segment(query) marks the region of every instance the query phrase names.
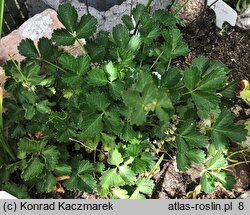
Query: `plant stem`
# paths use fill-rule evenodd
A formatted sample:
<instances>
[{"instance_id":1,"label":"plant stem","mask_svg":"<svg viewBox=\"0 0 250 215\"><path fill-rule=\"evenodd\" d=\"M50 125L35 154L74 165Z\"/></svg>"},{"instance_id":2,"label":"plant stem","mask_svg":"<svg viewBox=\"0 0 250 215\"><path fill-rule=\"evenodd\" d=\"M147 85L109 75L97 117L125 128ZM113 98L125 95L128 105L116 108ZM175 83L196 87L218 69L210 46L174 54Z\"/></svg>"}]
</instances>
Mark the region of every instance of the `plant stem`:
<instances>
[{"instance_id":1,"label":"plant stem","mask_svg":"<svg viewBox=\"0 0 250 215\"><path fill-rule=\"evenodd\" d=\"M164 53L164 52L163 50L154 62L152 66L151 66L149 70L151 71L159 60Z\"/></svg>"},{"instance_id":2,"label":"plant stem","mask_svg":"<svg viewBox=\"0 0 250 215\"><path fill-rule=\"evenodd\" d=\"M62 68L61 67L56 65L56 64L50 62L44 59L39 59L42 61L58 69L63 71L63 72L67 73L67 71Z\"/></svg>"},{"instance_id":3,"label":"plant stem","mask_svg":"<svg viewBox=\"0 0 250 215\"><path fill-rule=\"evenodd\" d=\"M137 188L132 194L129 199L137 199L137 197L139 194L141 188L146 182L148 180L152 177L155 171L160 165L162 161L164 158L164 153L159 159L155 165L151 170L149 174L146 178L146 181L139 186Z\"/></svg>"},{"instance_id":4,"label":"plant stem","mask_svg":"<svg viewBox=\"0 0 250 215\"><path fill-rule=\"evenodd\" d=\"M169 70L172 60L172 58L170 58L167 66L167 72Z\"/></svg>"},{"instance_id":5,"label":"plant stem","mask_svg":"<svg viewBox=\"0 0 250 215\"><path fill-rule=\"evenodd\" d=\"M86 4L85 2L86 5L87 13L90 14L89 7L89 5L88 0L85 0Z\"/></svg>"},{"instance_id":6,"label":"plant stem","mask_svg":"<svg viewBox=\"0 0 250 215\"><path fill-rule=\"evenodd\" d=\"M250 163L250 161L244 161L240 162L226 166L226 167L221 168L222 170L226 170L227 169L241 164L245 164Z\"/></svg>"},{"instance_id":7,"label":"plant stem","mask_svg":"<svg viewBox=\"0 0 250 215\"><path fill-rule=\"evenodd\" d=\"M241 153L248 151L250 151L250 149L247 149L243 150L237 151L233 153L228 156L227 155L227 159L231 157L236 154Z\"/></svg>"},{"instance_id":8,"label":"plant stem","mask_svg":"<svg viewBox=\"0 0 250 215\"><path fill-rule=\"evenodd\" d=\"M94 149L90 147L78 140L71 138L68 139L71 141L73 141L80 144L84 147L90 150L94 151L98 151L104 153L104 151L99 149Z\"/></svg>"},{"instance_id":9,"label":"plant stem","mask_svg":"<svg viewBox=\"0 0 250 215\"><path fill-rule=\"evenodd\" d=\"M5 1L4 0L0 0L0 37L1 39L2 31L3 22L4 8L4 3Z\"/></svg>"}]
</instances>

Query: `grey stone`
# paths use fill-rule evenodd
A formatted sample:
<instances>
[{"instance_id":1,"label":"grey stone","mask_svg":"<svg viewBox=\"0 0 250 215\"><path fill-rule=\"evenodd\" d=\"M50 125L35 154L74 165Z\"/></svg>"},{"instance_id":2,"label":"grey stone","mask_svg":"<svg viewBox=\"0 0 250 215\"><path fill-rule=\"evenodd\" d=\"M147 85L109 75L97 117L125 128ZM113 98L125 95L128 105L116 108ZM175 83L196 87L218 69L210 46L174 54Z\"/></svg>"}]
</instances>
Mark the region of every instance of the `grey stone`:
<instances>
[{"instance_id":1,"label":"grey stone","mask_svg":"<svg viewBox=\"0 0 250 215\"><path fill-rule=\"evenodd\" d=\"M250 30L250 4L249 4L246 10L239 15L237 20L236 25L237 26L242 29L245 30Z\"/></svg>"},{"instance_id":2,"label":"grey stone","mask_svg":"<svg viewBox=\"0 0 250 215\"><path fill-rule=\"evenodd\" d=\"M98 21L98 29L101 30L105 30L109 31L116 25L120 23L121 23L121 19L123 15L128 14L130 14L131 10L137 3L141 3L146 4L148 0L127 0L123 2L120 0L114 0L120 4L112 7L107 11L99 11L95 8L90 6L89 9L90 14L96 17ZM79 17L87 13L87 8L83 0L42 0L43 3L49 7L54 8L52 9L57 9L59 5L66 2L70 2L76 9L78 11ZM172 0L155 0L154 2L153 0L151 7L151 11L155 11L157 9L163 8L163 9L168 7L172 2ZM38 0L29 0L30 4L35 5ZM93 0L87 0L92 2L92 5L94 5ZM97 5L97 1L101 1L99 0L95 0ZM44 5L39 7L41 8L42 9ZM106 2L110 1L112 0L106 0ZM35 11L36 10L32 9L32 14L34 10Z\"/></svg>"}]
</instances>

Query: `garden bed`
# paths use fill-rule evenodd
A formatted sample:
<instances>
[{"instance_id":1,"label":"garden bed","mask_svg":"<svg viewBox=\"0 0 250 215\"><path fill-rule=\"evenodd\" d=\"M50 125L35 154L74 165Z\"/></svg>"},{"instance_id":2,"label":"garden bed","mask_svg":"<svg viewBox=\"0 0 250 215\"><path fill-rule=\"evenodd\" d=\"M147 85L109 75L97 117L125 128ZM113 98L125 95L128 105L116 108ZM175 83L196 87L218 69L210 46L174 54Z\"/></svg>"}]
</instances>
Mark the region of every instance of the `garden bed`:
<instances>
[{"instance_id":1,"label":"garden bed","mask_svg":"<svg viewBox=\"0 0 250 215\"><path fill-rule=\"evenodd\" d=\"M2 170L5 175L4 189L14 192L13 184L9 184L8 177L11 172L10 179L22 192L19 198L27 197L27 188L31 198L102 198L148 198L235 198L245 191L249 189L249 166L244 161L249 160L236 144L244 140L247 132L242 124L235 122L249 118L248 106L233 95L238 82L228 83L237 79L249 79L249 35L229 28L220 32L213 23L214 16L210 15L182 29L184 40L182 42L182 34L175 26L180 21L166 11L157 11L150 17L144 5L138 5L132 12L137 21L135 27L130 16L123 18L125 25L116 26L110 34L99 33L96 40L94 35L96 20L89 15L84 15L77 25L77 14L74 8L68 4L59 7L58 17L67 29L57 29L52 35L52 40L44 38L40 39L36 48L32 40L27 39L22 41L17 49L27 59L19 65L12 61L4 66L8 77L5 87L14 97L6 98L4 102L8 109L5 116L7 126L4 130L8 131L14 144L15 155L6 146L5 149L15 161L18 157L19 161ZM63 52L58 46L68 46L86 37L86 50L89 55L75 56ZM233 117L230 111L237 107L242 109ZM223 62L229 69L229 79L227 84L227 68L216 60ZM231 155L238 163L229 163ZM7 152L2 164L8 163ZM222 186L230 190L234 192L225 191ZM235 176L237 180L234 188ZM158 71L158 76L153 75ZM230 149L230 155L226 153ZM76 189L88 191L82 192Z\"/></svg>"},{"instance_id":2,"label":"garden bed","mask_svg":"<svg viewBox=\"0 0 250 215\"><path fill-rule=\"evenodd\" d=\"M230 71L229 76L231 80L237 79L241 80L245 79L250 81L250 36L248 32L244 32L228 26L223 30L218 29L213 21L215 17L212 13L208 12L206 16L187 26L182 29L184 39L188 44L191 51L187 57L179 59L175 61L176 66L181 66L181 67L190 65L192 59L200 55L206 56L210 59L219 60L226 64ZM150 198L192 198L192 195L187 195L188 192L193 191L198 184L200 179L199 174L203 167L192 166L187 173L181 173L177 170L176 165L173 160L167 160L161 166L161 171L154 176L154 180L156 181L156 186L153 193ZM218 186L214 192L210 194L198 193L197 198L206 199L210 198L215 199L235 198L250 188L250 165L244 164L237 167L237 183L238 185L233 192L229 192ZM100 198L96 192L90 193L78 191L67 191L63 193L37 194L33 192L32 197L35 198L75 198L91 199ZM238 116L238 119L245 120L249 118L249 107L240 99L235 98L232 102L236 105L242 108ZM243 172L242 176L239 172ZM243 179L243 184L241 183Z\"/></svg>"}]
</instances>

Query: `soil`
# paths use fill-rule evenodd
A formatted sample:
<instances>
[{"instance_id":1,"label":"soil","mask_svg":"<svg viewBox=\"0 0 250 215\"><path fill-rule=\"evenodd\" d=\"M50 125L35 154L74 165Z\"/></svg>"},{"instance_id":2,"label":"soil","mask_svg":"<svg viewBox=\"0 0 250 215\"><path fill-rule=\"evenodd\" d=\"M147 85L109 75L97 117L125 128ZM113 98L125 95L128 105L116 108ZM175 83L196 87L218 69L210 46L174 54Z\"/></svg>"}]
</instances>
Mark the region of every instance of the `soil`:
<instances>
[{"instance_id":1,"label":"soil","mask_svg":"<svg viewBox=\"0 0 250 215\"><path fill-rule=\"evenodd\" d=\"M223 31L217 28L214 22L215 16L209 12L205 16L183 29L184 36L184 40L188 43L191 51L188 57L188 63L193 58L199 55L203 55L211 59L219 60L223 62L230 70L229 76L231 80L236 78L250 80L250 36L249 32L245 31L245 32L239 30L231 27L227 25Z\"/></svg>"},{"instance_id":2,"label":"soil","mask_svg":"<svg viewBox=\"0 0 250 215\"><path fill-rule=\"evenodd\" d=\"M184 39L188 44L191 50L189 55L184 59L177 60L176 64L182 66L189 65L192 59L199 55L203 55L211 59L219 60L226 64L230 71L229 76L229 80L240 79L245 79L250 80L250 36L247 32L243 32L231 27L228 27L223 30L218 29L215 25L214 20L216 18L210 12L195 22L186 27L182 30L184 34ZM170 161L163 164L160 172L154 176L156 183L156 187L151 197L149 198L187 198L187 193L194 190L199 183L199 173L200 171L195 168L189 170L189 173L184 173L178 172L173 162ZM235 191L233 195L219 187L211 194L207 195L200 193L197 198L215 199L220 198L235 198L240 195L242 191L249 189L249 180L243 185L239 185L240 184L239 180L242 180L239 175L238 181L238 191ZM65 193L49 194L34 194L31 198L76 198L93 199L98 198L96 192L88 193L77 191L70 192L66 191ZM245 165L245 172L244 177L247 173L249 179L250 167L249 165ZM236 99L235 104L245 107L244 104Z\"/></svg>"}]
</instances>

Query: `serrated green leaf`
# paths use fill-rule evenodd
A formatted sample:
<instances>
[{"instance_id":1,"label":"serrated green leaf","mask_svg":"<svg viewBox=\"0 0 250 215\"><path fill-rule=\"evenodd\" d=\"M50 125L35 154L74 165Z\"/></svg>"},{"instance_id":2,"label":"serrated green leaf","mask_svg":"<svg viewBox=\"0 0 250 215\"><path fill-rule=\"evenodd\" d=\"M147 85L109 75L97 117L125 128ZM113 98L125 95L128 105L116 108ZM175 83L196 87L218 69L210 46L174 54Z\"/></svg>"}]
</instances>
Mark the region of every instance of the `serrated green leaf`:
<instances>
[{"instance_id":1,"label":"serrated green leaf","mask_svg":"<svg viewBox=\"0 0 250 215\"><path fill-rule=\"evenodd\" d=\"M132 12L133 18L136 24L137 23L138 23L143 14L145 13L146 9L145 5L141 4L137 4L135 8L133 8Z\"/></svg>"},{"instance_id":2,"label":"serrated green leaf","mask_svg":"<svg viewBox=\"0 0 250 215\"><path fill-rule=\"evenodd\" d=\"M45 148L42 153L45 160L46 168L50 171L54 170L55 169L57 164L58 164L58 161L60 153L57 148L56 146L49 146Z\"/></svg>"},{"instance_id":3,"label":"serrated green leaf","mask_svg":"<svg viewBox=\"0 0 250 215\"><path fill-rule=\"evenodd\" d=\"M95 70L91 70L88 75L88 82L90 85L99 86L105 86L108 82L108 80L104 71L100 69L93 69Z\"/></svg>"},{"instance_id":4,"label":"serrated green leaf","mask_svg":"<svg viewBox=\"0 0 250 215\"><path fill-rule=\"evenodd\" d=\"M78 182L78 189L88 192L91 192L96 186L96 182L93 176L89 174L83 174L85 175L81 175L79 176L80 180Z\"/></svg>"},{"instance_id":5,"label":"serrated green leaf","mask_svg":"<svg viewBox=\"0 0 250 215\"><path fill-rule=\"evenodd\" d=\"M70 178L70 179L65 180L63 183L64 186L69 190L73 190L78 189L78 176L76 175L72 175Z\"/></svg>"},{"instance_id":6,"label":"serrated green leaf","mask_svg":"<svg viewBox=\"0 0 250 215\"><path fill-rule=\"evenodd\" d=\"M222 186L228 190L232 190L236 182L236 180L234 176L229 173L223 172L210 172L210 175L215 179L222 184Z\"/></svg>"},{"instance_id":7,"label":"serrated green leaf","mask_svg":"<svg viewBox=\"0 0 250 215\"><path fill-rule=\"evenodd\" d=\"M123 165L124 166L120 166L119 169L119 173L121 177L125 182L125 183L129 185L133 185L136 180L136 176L134 172L132 171L130 167Z\"/></svg>"},{"instance_id":8,"label":"serrated green leaf","mask_svg":"<svg viewBox=\"0 0 250 215\"><path fill-rule=\"evenodd\" d=\"M117 81L110 83L109 88L113 98L116 99L120 99L122 95L122 91L123 91L125 87L125 83L122 81L117 80Z\"/></svg>"},{"instance_id":9,"label":"serrated green leaf","mask_svg":"<svg viewBox=\"0 0 250 215\"><path fill-rule=\"evenodd\" d=\"M125 25L126 26L128 30L133 30L134 29L134 25L130 16L126 14L127 15L122 16L122 20Z\"/></svg>"},{"instance_id":10,"label":"serrated green leaf","mask_svg":"<svg viewBox=\"0 0 250 215\"><path fill-rule=\"evenodd\" d=\"M59 164L55 167L54 171L57 177L58 176L62 176L69 175L71 174L71 170L72 170L71 166L70 166L66 164Z\"/></svg>"},{"instance_id":11,"label":"serrated green leaf","mask_svg":"<svg viewBox=\"0 0 250 215\"><path fill-rule=\"evenodd\" d=\"M48 173L45 177L43 182L42 189L43 192L51 193L53 189L56 185L56 178L52 173Z\"/></svg>"},{"instance_id":12,"label":"serrated green leaf","mask_svg":"<svg viewBox=\"0 0 250 215\"><path fill-rule=\"evenodd\" d=\"M38 112L43 113L50 113L52 111L50 107L50 106L54 105L47 100L44 100L36 104L36 108Z\"/></svg>"},{"instance_id":13,"label":"serrated green leaf","mask_svg":"<svg viewBox=\"0 0 250 215\"><path fill-rule=\"evenodd\" d=\"M98 186L97 189L98 195L102 196L103 197L107 197L110 192L109 186L108 188L101 187L103 186Z\"/></svg>"},{"instance_id":14,"label":"serrated green leaf","mask_svg":"<svg viewBox=\"0 0 250 215\"><path fill-rule=\"evenodd\" d=\"M106 111L104 117L105 129L109 132L111 132L117 135L120 135L122 128L122 121L120 117L120 115L118 111L118 110L113 109L112 111Z\"/></svg>"},{"instance_id":15,"label":"serrated green leaf","mask_svg":"<svg viewBox=\"0 0 250 215\"><path fill-rule=\"evenodd\" d=\"M18 144L18 149L25 152L30 153L41 152L43 150L47 143L47 141L41 140L39 141L31 140L27 138L24 138L20 139L20 140Z\"/></svg>"},{"instance_id":16,"label":"serrated green leaf","mask_svg":"<svg viewBox=\"0 0 250 215\"><path fill-rule=\"evenodd\" d=\"M129 141L135 137L136 136L136 132L133 130L132 126L131 126L127 123L126 123L123 128L120 136L123 140L128 141Z\"/></svg>"},{"instance_id":17,"label":"serrated green leaf","mask_svg":"<svg viewBox=\"0 0 250 215\"><path fill-rule=\"evenodd\" d=\"M109 134L103 133L101 133L102 137L102 143L108 146L110 149L116 146L116 141L115 143L116 138L117 137Z\"/></svg>"},{"instance_id":18,"label":"serrated green leaf","mask_svg":"<svg viewBox=\"0 0 250 215\"><path fill-rule=\"evenodd\" d=\"M187 44L182 41L182 35L179 29L172 29L168 30L164 30L162 33L163 36L166 42L166 43L163 44L163 50L167 55L169 58L173 58L177 57L184 56L189 52L189 48L188 48Z\"/></svg>"},{"instance_id":19,"label":"serrated green leaf","mask_svg":"<svg viewBox=\"0 0 250 215\"><path fill-rule=\"evenodd\" d=\"M50 61L54 59L55 58L58 51L56 46L53 45L51 40L47 38L43 37L39 39L38 44L38 48L42 59L50 60Z\"/></svg>"},{"instance_id":20,"label":"serrated green leaf","mask_svg":"<svg viewBox=\"0 0 250 215\"><path fill-rule=\"evenodd\" d=\"M216 91L222 88L224 85L227 79L227 71L222 67L221 67L214 70L213 70L202 78L202 79L199 83L198 89L204 91Z\"/></svg>"},{"instance_id":21,"label":"serrated green leaf","mask_svg":"<svg viewBox=\"0 0 250 215\"><path fill-rule=\"evenodd\" d=\"M184 153L188 151L189 149L188 145L187 144L183 138L178 135L176 138L177 151L181 153Z\"/></svg>"},{"instance_id":22,"label":"serrated green leaf","mask_svg":"<svg viewBox=\"0 0 250 215\"><path fill-rule=\"evenodd\" d=\"M169 11L162 9L158 10L157 10L153 13L152 17L155 21L159 22L163 25L167 27L175 27L177 23L181 22L180 21L178 17L179 16L177 16L173 13L172 13Z\"/></svg>"},{"instance_id":23,"label":"serrated green leaf","mask_svg":"<svg viewBox=\"0 0 250 215\"><path fill-rule=\"evenodd\" d=\"M24 116L26 120L30 120L35 116L36 112L36 110L34 106L29 104L23 104L23 109L25 110L25 114Z\"/></svg>"},{"instance_id":24,"label":"serrated green leaf","mask_svg":"<svg viewBox=\"0 0 250 215\"><path fill-rule=\"evenodd\" d=\"M144 161L139 158L135 158L131 165L131 167L132 171L136 174L140 174L147 170L147 165Z\"/></svg>"},{"instance_id":25,"label":"serrated green leaf","mask_svg":"<svg viewBox=\"0 0 250 215\"><path fill-rule=\"evenodd\" d=\"M154 155L148 152L144 152L140 154L142 155L141 156L140 159L146 163L148 170L152 170L152 169L155 165L155 160L154 162L155 158Z\"/></svg>"},{"instance_id":26,"label":"serrated green leaf","mask_svg":"<svg viewBox=\"0 0 250 215\"><path fill-rule=\"evenodd\" d=\"M223 167L226 163L226 160L224 156L222 155L224 154L217 153L215 156L210 159L205 163L205 167L209 170L218 170L218 169Z\"/></svg>"},{"instance_id":27,"label":"serrated green leaf","mask_svg":"<svg viewBox=\"0 0 250 215\"><path fill-rule=\"evenodd\" d=\"M130 119L131 119L131 123L134 124L140 125L144 123L146 120L146 113L143 108L143 99L140 97L139 92L134 91L131 90L123 92L122 97L126 106L132 109Z\"/></svg>"},{"instance_id":28,"label":"serrated green leaf","mask_svg":"<svg viewBox=\"0 0 250 215\"><path fill-rule=\"evenodd\" d=\"M140 37L134 35L130 38L130 42L129 40L128 46L129 50L131 50L133 52L137 51L140 47L141 43L141 41Z\"/></svg>"},{"instance_id":29,"label":"serrated green leaf","mask_svg":"<svg viewBox=\"0 0 250 215\"><path fill-rule=\"evenodd\" d=\"M138 156L139 156L142 151L142 149L140 145L137 145L131 144L129 145L128 146L126 152L127 154L128 152L128 155L134 158Z\"/></svg>"},{"instance_id":30,"label":"serrated green leaf","mask_svg":"<svg viewBox=\"0 0 250 215\"><path fill-rule=\"evenodd\" d=\"M25 57L31 58L35 58L39 57L39 54L35 46L33 41L30 39L25 39L21 41L18 46L19 53Z\"/></svg>"},{"instance_id":31,"label":"serrated green leaf","mask_svg":"<svg viewBox=\"0 0 250 215\"><path fill-rule=\"evenodd\" d=\"M79 174L92 173L93 171L93 165L88 161L81 161L79 166L77 170L78 175Z\"/></svg>"},{"instance_id":32,"label":"serrated green leaf","mask_svg":"<svg viewBox=\"0 0 250 215\"><path fill-rule=\"evenodd\" d=\"M191 147L206 147L208 144L208 137L207 137L204 135L200 133L196 132L192 132L184 136L182 136Z\"/></svg>"},{"instance_id":33,"label":"serrated green leaf","mask_svg":"<svg viewBox=\"0 0 250 215\"><path fill-rule=\"evenodd\" d=\"M73 45L75 41L75 37L70 34L67 30L63 29L58 29L54 30L54 31L52 35L52 40L59 46L69 46Z\"/></svg>"},{"instance_id":34,"label":"serrated green leaf","mask_svg":"<svg viewBox=\"0 0 250 215\"><path fill-rule=\"evenodd\" d=\"M95 91L91 93L86 96L86 100L87 104L91 109L100 111L105 112L105 111L108 107L110 104L110 102L107 97L103 92L101 92Z\"/></svg>"},{"instance_id":35,"label":"serrated green leaf","mask_svg":"<svg viewBox=\"0 0 250 215\"><path fill-rule=\"evenodd\" d=\"M95 136L100 134L103 128L102 115L103 114L93 114L86 116L86 117L83 121L81 125L81 127L83 130L83 134L84 134L86 138L91 138L95 137Z\"/></svg>"},{"instance_id":36,"label":"serrated green leaf","mask_svg":"<svg viewBox=\"0 0 250 215\"><path fill-rule=\"evenodd\" d=\"M190 150L186 152L186 156L191 160L198 164L202 163L204 160L206 156L205 152L201 150L197 149L194 149Z\"/></svg>"},{"instance_id":37,"label":"serrated green leaf","mask_svg":"<svg viewBox=\"0 0 250 215\"><path fill-rule=\"evenodd\" d=\"M212 133L211 135L213 142L216 146L217 150L222 151L228 146L229 140L230 139L236 142L240 142L245 140L247 133L247 131L245 130L243 125L233 125L233 119L232 115L229 110L224 109L220 114L217 119L212 126L211 131L212 129Z\"/></svg>"},{"instance_id":38,"label":"serrated green leaf","mask_svg":"<svg viewBox=\"0 0 250 215\"><path fill-rule=\"evenodd\" d=\"M36 158L31 158L27 164L26 168L23 171L21 175L21 177L24 181L28 181L38 176L42 171L45 165L42 163L38 157L34 157Z\"/></svg>"},{"instance_id":39,"label":"serrated green leaf","mask_svg":"<svg viewBox=\"0 0 250 215\"><path fill-rule=\"evenodd\" d=\"M219 103L219 101L218 97L214 94L213 94L206 92L201 91L198 91L191 93L192 98L195 103L197 107L199 116L204 119L204 118L208 117L208 115L213 111L211 110L215 110Z\"/></svg>"},{"instance_id":40,"label":"serrated green leaf","mask_svg":"<svg viewBox=\"0 0 250 215\"><path fill-rule=\"evenodd\" d=\"M169 89L171 89L175 87L180 81L182 77L181 72L181 70L176 68L172 68L174 69L169 69L169 71L164 73L162 76L161 80L161 84L162 86L166 86ZM165 72L165 69L164 70Z\"/></svg>"},{"instance_id":41,"label":"serrated green leaf","mask_svg":"<svg viewBox=\"0 0 250 215\"><path fill-rule=\"evenodd\" d=\"M100 163L96 163L94 168L95 172L99 173L103 173L105 169L105 165L106 164L102 163L98 162Z\"/></svg>"},{"instance_id":42,"label":"serrated green leaf","mask_svg":"<svg viewBox=\"0 0 250 215\"><path fill-rule=\"evenodd\" d=\"M29 62L31 63L27 63L23 68L22 66L22 75L24 79L25 82L28 82L32 84L33 85L40 85L40 81L41 82L43 78L39 74L41 67L40 69L40 65L35 62ZM32 92L30 92L30 94L35 94Z\"/></svg>"},{"instance_id":43,"label":"serrated green leaf","mask_svg":"<svg viewBox=\"0 0 250 215\"><path fill-rule=\"evenodd\" d=\"M104 68L105 68L105 70L109 76L109 78L110 82L112 82L117 79L118 75L118 71L117 70L113 64L112 62L108 62L110 63L106 64Z\"/></svg>"},{"instance_id":44,"label":"serrated green leaf","mask_svg":"<svg viewBox=\"0 0 250 215\"><path fill-rule=\"evenodd\" d=\"M179 133L183 136L184 136L190 133L196 129L196 124L194 120L190 119L187 120L183 123L181 125L179 129L178 130Z\"/></svg>"},{"instance_id":45,"label":"serrated green leaf","mask_svg":"<svg viewBox=\"0 0 250 215\"><path fill-rule=\"evenodd\" d=\"M72 172L72 176L67 180L64 183L64 185L67 189L72 190L80 189L80 190L88 192L92 191L96 186L96 182L94 178L91 174L93 171L93 166L89 161L79 160L78 157L74 157L72 160L73 164L77 166L74 166L74 171Z\"/></svg>"},{"instance_id":46,"label":"serrated green leaf","mask_svg":"<svg viewBox=\"0 0 250 215\"><path fill-rule=\"evenodd\" d=\"M123 189L117 188L113 188L112 191L112 197L114 198L123 199L127 199L129 198L128 191Z\"/></svg>"},{"instance_id":47,"label":"serrated green leaf","mask_svg":"<svg viewBox=\"0 0 250 215\"><path fill-rule=\"evenodd\" d=\"M2 190L7 192L11 194L17 198L20 199L29 199L30 197L28 193L28 190L26 186L24 185L18 185L14 183L11 183L7 182L2 185Z\"/></svg>"},{"instance_id":48,"label":"serrated green leaf","mask_svg":"<svg viewBox=\"0 0 250 215\"><path fill-rule=\"evenodd\" d=\"M80 55L82 56L75 57L69 54L62 54L59 58L59 63L66 69L71 71L76 74L83 76L87 71L90 66L90 61L89 56L85 55Z\"/></svg>"},{"instance_id":49,"label":"serrated green leaf","mask_svg":"<svg viewBox=\"0 0 250 215\"><path fill-rule=\"evenodd\" d=\"M188 160L185 154L183 153L177 153L176 156L177 168L181 171L186 171L188 167Z\"/></svg>"},{"instance_id":50,"label":"serrated green leaf","mask_svg":"<svg viewBox=\"0 0 250 215\"><path fill-rule=\"evenodd\" d=\"M130 199L137 199L139 194L140 193L147 194L145 195L151 194L153 190L155 185L154 186L154 181L150 179L146 178L140 178L142 179L138 179L136 182L137 189L135 190L138 192L134 192L131 196Z\"/></svg>"},{"instance_id":51,"label":"serrated green leaf","mask_svg":"<svg viewBox=\"0 0 250 215\"><path fill-rule=\"evenodd\" d=\"M212 193L210 192L214 191L215 187L215 185L212 178L209 174L210 173L205 172L205 174L204 172L201 178L201 190L205 192L206 193Z\"/></svg>"},{"instance_id":52,"label":"serrated green leaf","mask_svg":"<svg viewBox=\"0 0 250 215\"><path fill-rule=\"evenodd\" d=\"M128 44L130 39L128 31L128 29L124 26L120 24L116 26L115 26L112 31L112 38L117 46L120 47L126 48Z\"/></svg>"},{"instance_id":53,"label":"serrated green leaf","mask_svg":"<svg viewBox=\"0 0 250 215\"><path fill-rule=\"evenodd\" d=\"M199 56L197 57L192 60L192 64L190 64L194 67L199 68L197 69L203 73L206 71L209 66L209 62L208 58L207 58L203 56Z\"/></svg>"},{"instance_id":54,"label":"serrated green leaf","mask_svg":"<svg viewBox=\"0 0 250 215\"><path fill-rule=\"evenodd\" d=\"M212 142L216 148L217 151L218 149L218 152L223 152L229 145L229 139L223 135L222 136L219 132L213 131L211 135Z\"/></svg>"},{"instance_id":55,"label":"serrated green leaf","mask_svg":"<svg viewBox=\"0 0 250 215\"><path fill-rule=\"evenodd\" d=\"M108 156L108 163L111 165L119 166L123 161L123 159L121 153L116 149L115 149L111 151Z\"/></svg>"},{"instance_id":56,"label":"serrated green leaf","mask_svg":"<svg viewBox=\"0 0 250 215\"><path fill-rule=\"evenodd\" d=\"M76 34L77 38L87 38L94 34L96 30L97 20L96 18L88 14L82 16L80 21L77 27Z\"/></svg>"},{"instance_id":57,"label":"serrated green leaf","mask_svg":"<svg viewBox=\"0 0 250 215\"><path fill-rule=\"evenodd\" d=\"M99 62L104 58L106 54L106 50L105 47L101 46L102 45L95 43L97 42L90 42L88 43L84 46L88 54L91 58L92 62Z\"/></svg>"},{"instance_id":58,"label":"serrated green leaf","mask_svg":"<svg viewBox=\"0 0 250 215\"><path fill-rule=\"evenodd\" d=\"M121 177L117 172L116 168L112 169L110 169L104 172L100 178L100 182L102 187L105 188L109 188L111 186L120 186L125 184L123 183L125 183Z\"/></svg>"},{"instance_id":59,"label":"serrated green leaf","mask_svg":"<svg viewBox=\"0 0 250 215\"><path fill-rule=\"evenodd\" d=\"M74 33L75 29L76 29L77 19L78 17L76 9L70 4L69 3L65 4L59 5L57 12L58 15L57 16L60 21L65 27L69 32Z\"/></svg>"},{"instance_id":60,"label":"serrated green leaf","mask_svg":"<svg viewBox=\"0 0 250 215\"><path fill-rule=\"evenodd\" d=\"M194 89L198 84L200 80L201 76L201 71L195 67L191 67L187 69L186 69L184 73L184 81L186 88L190 91Z\"/></svg>"}]
</instances>

